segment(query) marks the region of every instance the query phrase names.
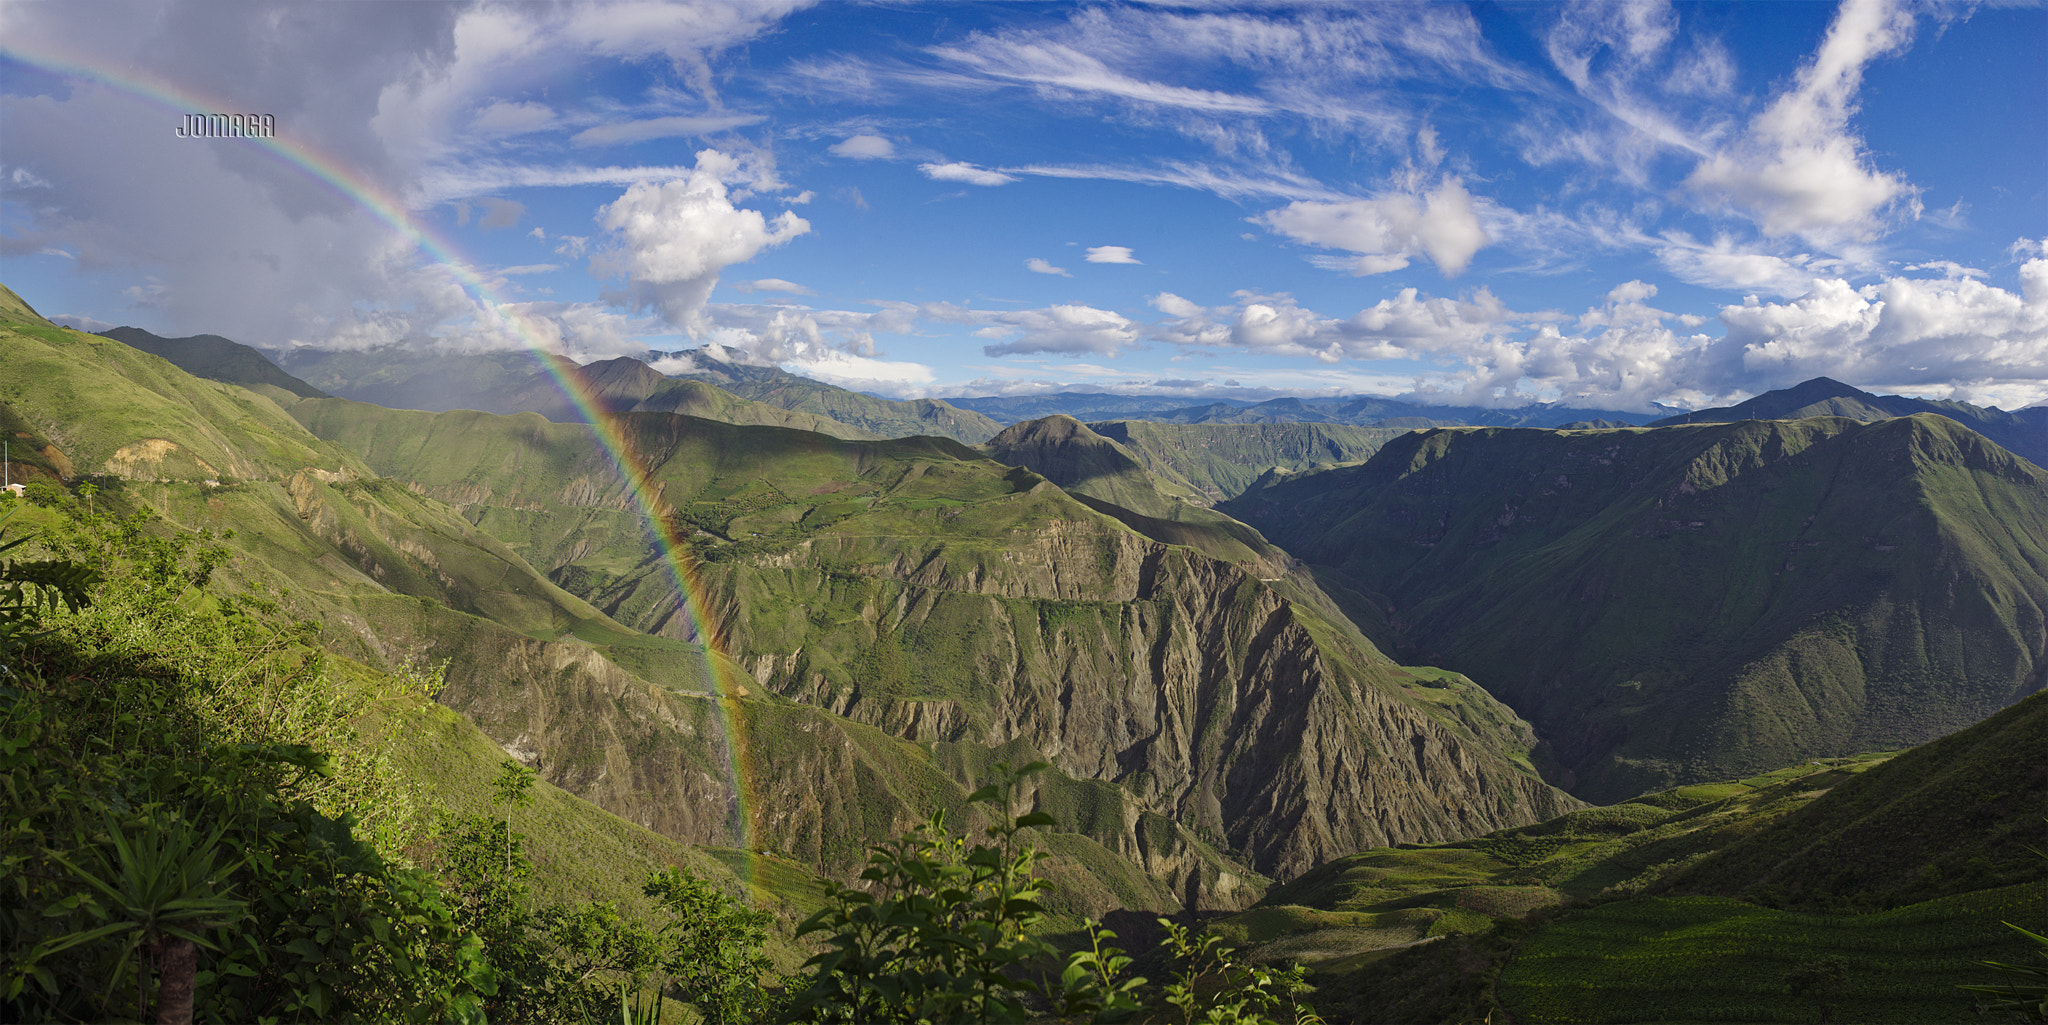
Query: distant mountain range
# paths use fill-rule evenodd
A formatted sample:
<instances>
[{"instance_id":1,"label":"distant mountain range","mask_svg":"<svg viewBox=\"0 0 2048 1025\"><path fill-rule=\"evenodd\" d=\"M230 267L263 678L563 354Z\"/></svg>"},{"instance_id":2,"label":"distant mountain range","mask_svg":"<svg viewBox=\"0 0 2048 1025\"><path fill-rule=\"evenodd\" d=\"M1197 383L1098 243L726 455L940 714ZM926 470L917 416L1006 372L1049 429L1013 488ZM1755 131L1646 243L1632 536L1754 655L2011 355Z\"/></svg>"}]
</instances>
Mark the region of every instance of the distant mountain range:
<instances>
[{"instance_id":1,"label":"distant mountain range","mask_svg":"<svg viewBox=\"0 0 2048 1025\"><path fill-rule=\"evenodd\" d=\"M1822 376L1790 388L1765 393L1738 405L1696 411L1655 421L1652 427L1746 420L1788 420L1819 416L1838 416L1865 422L1931 412L1954 420L2041 466L2048 467L2048 406L2034 406L2014 412L1953 401L1875 395Z\"/></svg>"},{"instance_id":2,"label":"distant mountain range","mask_svg":"<svg viewBox=\"0 0 2048 1025\"><path fill-rule=\"evenodd\" d=\"M1258 402L1223 399L1188 406L1185 399L1124 396L1100 393L1059 393L1040 396L1010 397L952 397L945 400L955 406L980 412L1005 424L1056 414L1068 415L1084 421L1133 420L1181 424L1313 423L1402 428L1462 425L1552 428L1593 421L1640 425L1656 418L1652 415L1539 403L1513 408L1426 405L1370 396L1311 398L1282 397Z\"/></svg>"},{"instance_id":3,"label":"distant mountain range","mask_svg":"<svg viewBox=\"0 0 2048 1025\"><path fill-rule=\"evenodd\" d=\"M1125 421L1195 426L1311 424L1405 430L1452 426L1600 429L1832 415L1867 421L1930 411L1953 419L2040 465L2048 465L2048 405L2012 412L1958 402L1875 395L1824 377L1758 396L1738 405L1662 416L1543 403L1511 408L1427 405L1371 396L1279 398L1258 402L1224 398L1190 406L1185 398L1074 392L1027 396L892 400L833 386L773 367L724 358L711 347L658 351L586 364L522 351L466 354L424 352L403 346L347 351L309 349L259 350L212 334L168 339L131 326L103 332L107 336L168 359L194 375L241 385L274 387L300 397L331 395L397 408L443 411L467 408L500 413L535 411L555 422L585 422L587 415L557 383L565 376L581 377L584 393L612 411L671 411L740 423L798 427L847 438L937 435L976 445L988 441L1009 424L1061 414L1086 423ZM1196 483L1195 489L1217 499L1239 492L1250 477L1230 488ZM699 381L746 402L735 403L677 383ZM1360 459L1363 435L1338 446ZM1282 458L1252 470L1302 468Z\"/></svg>"}]
</instances>

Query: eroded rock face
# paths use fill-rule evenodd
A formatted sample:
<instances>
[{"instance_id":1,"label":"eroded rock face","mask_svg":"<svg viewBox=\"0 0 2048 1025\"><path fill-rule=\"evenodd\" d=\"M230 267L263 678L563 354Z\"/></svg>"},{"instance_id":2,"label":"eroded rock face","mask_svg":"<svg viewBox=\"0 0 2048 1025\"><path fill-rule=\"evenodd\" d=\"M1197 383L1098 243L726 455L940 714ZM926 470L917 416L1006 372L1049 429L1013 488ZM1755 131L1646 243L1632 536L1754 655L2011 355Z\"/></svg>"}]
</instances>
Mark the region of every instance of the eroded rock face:
<instances>
[{"instance_id":1,"label":"eroded rock face","mask_svg":"<svg viewBox=\"0 0 2048 1025\"><path fill-rule=\"evenodd\" d=\"M1167 815L1268 874L1287 879L1331 858L1375 845L1450 839L1549 817L1578 805L1483 745L1400 698L1378 677L1384 663L1256 578L1230 565L1124 533L1081 540L1064 528L1014 546L1002 572L939 558L846 568L868 578L850 586L830 569L813 576L778 567L780 583L825 605L855 610L859 620L835 629L866 631L865 645L902 648L903 672L838 671L829 657L810 658L810 645L846 647L846 638L804 632L784 651L769 650L738 593L752 590L745 567L727 571L715 618L760 683L780 694L919 742L952 741L994 746L1024 739L1070 776L1118 782L1142 806ZM971 687L943 694L914 663L924 657L973 666ZM966 637L932 637L958 622L975 624ZM831 561L813 545L814 561Z\"/></svg>"}]
</instances>

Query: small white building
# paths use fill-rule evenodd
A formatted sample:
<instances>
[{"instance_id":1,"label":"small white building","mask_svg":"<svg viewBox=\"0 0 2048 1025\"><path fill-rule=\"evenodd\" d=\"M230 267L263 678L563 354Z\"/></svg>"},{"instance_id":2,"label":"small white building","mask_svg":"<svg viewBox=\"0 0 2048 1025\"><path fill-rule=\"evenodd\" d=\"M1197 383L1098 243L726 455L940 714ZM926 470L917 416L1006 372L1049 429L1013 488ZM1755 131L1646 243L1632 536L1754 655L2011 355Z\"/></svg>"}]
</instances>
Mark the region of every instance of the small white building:
<instances>
[{"instance_id":1,"label":"small white building","mask_svg":"<svg viewBox=\"0 0 2048 1025\"><path fill-rule=\"evenodd\" d=\"M12 497L16 499L24 499L25 485L16 483L5 484L5 490L11 493Z\"/></svg>"}]
</instances>

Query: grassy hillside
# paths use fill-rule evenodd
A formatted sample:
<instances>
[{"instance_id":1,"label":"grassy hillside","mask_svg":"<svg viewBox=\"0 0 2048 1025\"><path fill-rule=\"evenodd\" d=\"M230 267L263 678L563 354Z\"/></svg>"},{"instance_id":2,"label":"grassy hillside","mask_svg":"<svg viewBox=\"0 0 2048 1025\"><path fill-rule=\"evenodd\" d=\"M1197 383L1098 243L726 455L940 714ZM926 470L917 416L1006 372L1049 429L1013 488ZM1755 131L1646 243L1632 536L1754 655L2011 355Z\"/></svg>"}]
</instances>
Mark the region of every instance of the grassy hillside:
<instances>
[{"instance_id":1,"label":"grassy hillside","mask_svg":"<svg viewBox=\"0 0 2048 1025\"><path fill-rule=\"evenodd\" d=\"M180 338L166 338L138 328L119 327L100 334L150 354L164 358L195 376L225 383L249 386L268 386L298 397L326 397L325 393L286 373L255 349L216 335L202 335Z\"/></svg>"},{"instance_id":2,"label":"grassy hillside","mask_svg":"<svg viewBox=\"0 0 2048 1025\"><path fill-rule=\"evenodd\" d=\"M2000 920L2041 926L2048 866L2035 852L2048 779L2033 756L2048 739L2048 695L2037 695L1971 729L1907 751L1796 765L1747 779L1693 785L1453 844L1363 851L1273 890L1257 908L1222 920L1217 928L1266 957L1306 958L1317 970L1317 1005L1330 1020L1433 1021L1479 1017L1498 1004L1521 1021L1811 1021L1819 1009L1786 989L1786 975L1831 954L1846 958L1848 981L1834 1001L1840 1021L1970 1021L1970 999L1952 986L1989 980L1974 959L2021 960L2026 952Z\"/></svg>"},{"instance_id":3,"label":"grassy hillside","mask_svg":"<svg viewBox=\"0 0 2048 1025\"><path fill-rule=\"evenodd\" d=\"M431 416L318 399L293 408L319 434L357 449L378 469L450 502L567 587L632 628L689 641L707 624L765 689L921 744L1025 740L1072 777L1116 784L1129 802L1270 874L1289 874L1376 837L1443 837L1561 806L1528 766L1528 729L1462 677L1425 690L1458 700L1423 696L1352 627L1282 581L1130 528L1029 471L1007 468L943 438L854 443L801 432L646 413L627 414L621 428L661 494L662 512L681 534L686 596L582 427L464 413ZM1098 841L1170 878L1195 866L1185 855L1150 856L1138 820L1106 817ZM1435 800L1410 796L1415 779L1444 772Z\"/></svg>"},{"instance_id":4,"label":"grassy hillside","mask_svg":"<svg viewBox=\"0 0 2048 1025\"><path fill-rule=\"evenodd\" d=\"M1325 568L1333 590L1351 596L1382 642L1405 658L1468 673L1549 735L1580 796L1609 801L1679 782L1752 772L1801 758L1912 744L1970 725L2048 681L2048 475L1950 420L1925 414L1865 424L1838 418L1622 431L1438 430L1395 439L1363 466L1294 477L1222 506L1298 556Z\"/></svg>"},{"instance_id":5,"label":"grassy hillside","mask_svg":"<svg viewBox=\"0 0 2048 1025\"><path fill-rule=\"evenodd\" d=\"M775 426L804 430L844 439L878 439L885 436L828 417L744 399L704 382L688 379L671 379L631 408L636 411L676 413L737 424Z\"/></svg>"},{"instance_id":6,"label":"grassy hillside","mask_svg":"<svg viewBox=\"0 0 2048 1025\"><path fill-rule=\"evenodd\" d=\"M1245 491L1262 474L1273 468L1294 471L1362 461L1405 429L1312 423L1181 425L1132 420L1090 423L1090 429L1125 446L1157 477L1184 485L1213 502L1231 498Z\"/></svg>"},{"instance_id":7,"label":"grassy hillside","mask_svg":"<svg viewBox=\"0 0 2048 1025\"><path fill-rule=\"evenodd\" d=\"M729 847L752 840L845 878L858 869L865 844L914 825L939 807L961 808L980 755L950 762L963 780L935 769L930 752L822 710L799 709L757 691L720 702L706 696L712 674L744 680L744 671L692 644L637 634L555 585L506 545L456 516L449 506L381 477L288 418L278 420L271 399L191 377L161 360L104 338L33 324L0 329L0 381L10 388L30 373L46 386L24 390L22 421L67 433L86 457L128 449L144 423L169 447L257 471L248 478L208 482L106 476L93 507L116 516L147 506L180 527L215 530L236 557L215 573L225 583L279 596L292 614L321 623L323 644L342 655L388 669L423 660L449 663L444 700L493 732L493 745L540 764L546 779L672 838ZM1064 908L1080 914L1123 905L1173 911L1179 898L1086 836L1058 833L1056 870L1077 881ZM1255 890L1258 876L1211 853L1203 841L1169 823L1154 845L1179 852L1191 878L1230 876ZM465 788L442 752L416 757L423 781ZM475 728L441 716L436 730L478 760ZM1120 824L1141 814L1110 805L1104 815ZM474 801L463 789L436 799ZM516 424L549 426L531 413ZM574 868L564 847L551 856Z\"/></svg>"}]
</instances>

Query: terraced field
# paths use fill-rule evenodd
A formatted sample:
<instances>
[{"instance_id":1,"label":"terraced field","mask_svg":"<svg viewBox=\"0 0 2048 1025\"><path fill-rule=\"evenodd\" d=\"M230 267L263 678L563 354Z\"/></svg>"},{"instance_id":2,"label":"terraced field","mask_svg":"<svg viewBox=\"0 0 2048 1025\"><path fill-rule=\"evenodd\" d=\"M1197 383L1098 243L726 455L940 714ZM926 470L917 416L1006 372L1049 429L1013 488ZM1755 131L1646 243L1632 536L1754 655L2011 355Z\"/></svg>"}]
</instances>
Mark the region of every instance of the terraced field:
<instances>
[{"instance_id":1,"label":"terraced field","mask_svg":"<svg viewBox=\"0 0 2048 1025\"><path fill-rule=\"evenodd\" d=\"M2000 923L2013 922L2038 928L2048 912L2048 885L2036 882L1953 896L1864 916L1789 913L1719 897L1640 898L1593 907L1564 918L1530 937L1503 972L1497 989L1501 1003L1522 1022L1811 1022L1827 1004L1830 1014L1817 1020L1920 1023L1985 1020L1972 1011L1972 995L1952 987L2003 981L1975 961L2023 962L2031 956L2025 941ZM1794 994L1792 976L1831 955L1843 959L1842 979L1822 992Z\"/></svg>"}]
</instances>

